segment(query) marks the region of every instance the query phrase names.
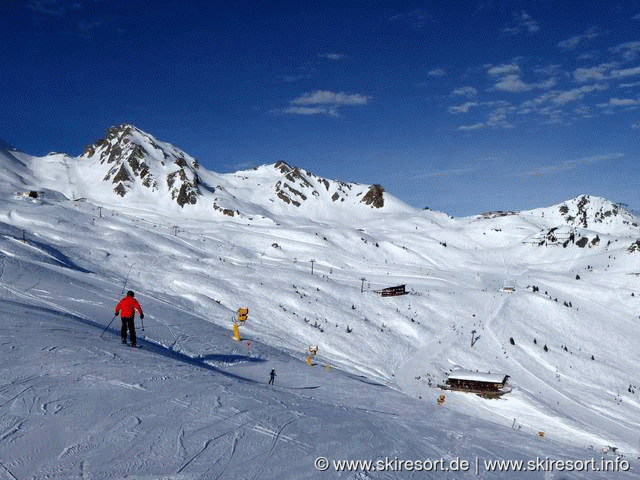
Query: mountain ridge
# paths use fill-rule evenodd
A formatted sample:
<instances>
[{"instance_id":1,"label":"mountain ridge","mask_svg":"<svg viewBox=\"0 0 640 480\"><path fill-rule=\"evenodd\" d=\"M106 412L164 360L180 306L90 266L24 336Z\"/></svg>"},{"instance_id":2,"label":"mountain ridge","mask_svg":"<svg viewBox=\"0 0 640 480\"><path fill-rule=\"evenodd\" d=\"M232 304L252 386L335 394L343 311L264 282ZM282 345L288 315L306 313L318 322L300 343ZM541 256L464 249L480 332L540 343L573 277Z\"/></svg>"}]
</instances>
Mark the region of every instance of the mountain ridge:
<instances>
[{"instance_id":1,"label":"mountain ridge","mask_svg":"<svg viewBox=\"0 0 640 480\"><path fill-rule=\"evenodd\" d=\"M32 175L17 175L13 169L13 180L30 177L27 183L39 184L46 188L60 191L71 198L87 198L97 203L144 205L157 210L178 208L184 214L194 214L205 218L216 215L244 221L277 216L301 215L324 220L358 218L369 213L386 212L393 214L418 215L423 211L403 203L390 194L380 184L369 185L323 178L308 170L280 161L233 173L221 174L203 168L198 160L173 144L162 141L129 123L109 127L104 137L86 146L78 158L56 152L43 157L34 157L15 151L6 143L2 149L5 155L26 166ZM552 221L548 228L564 227L594 229L598 232L605 232L622 225L638 227L637 216L624 206L600 197L583 194L555 205L517 212L509 211L487 212L473 216L478 220L487 220L516 215L525 218L542 217ZM426 214L440 222L449 216L444 213L428 210Z\"/></svg>"}]
</instances>

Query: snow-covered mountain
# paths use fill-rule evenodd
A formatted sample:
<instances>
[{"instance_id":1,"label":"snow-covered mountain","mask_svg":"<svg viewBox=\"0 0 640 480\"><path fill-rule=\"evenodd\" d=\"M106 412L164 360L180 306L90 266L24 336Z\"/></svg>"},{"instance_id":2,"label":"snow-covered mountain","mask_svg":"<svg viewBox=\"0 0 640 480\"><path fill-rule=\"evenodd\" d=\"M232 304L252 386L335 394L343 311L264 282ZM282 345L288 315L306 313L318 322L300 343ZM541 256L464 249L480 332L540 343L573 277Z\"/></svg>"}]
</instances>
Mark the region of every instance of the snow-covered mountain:
<instances>
[{"instance_id":1,"label":"snow-covered mountain","mask_svg":"<svg viewBox=\"0 0 640 480\"><path fill-rule=\"evenodd\" d=\"M282 162L232 174L219 174L202 169L197 160L180 149L130 125L121 125L109 128L104 138L86 147L81 156L77 158L55 153L29 162L35 176L43 187L60 190L71 198L83 198L100 203L115 205L161 206L174 212L177 206L184 210L186 215L196 215L205 218L217 215L238 216L245 221L254 216L268 216L269 212L293 214L298 208L304 216L332 216L338 211L353 213L352 207L357 206L359 210L404 208L397 200L391 199L391 205L385 205L384 189L379 185L368 186L325 179Z\"/></svg>"},{"instance_id":2,"label":"snow-covered mountain","mask_svg":"<svg viewBox=\"0 0 640 480\"><path fill-rule=\"evenodd\" d=\"M135 190L147 190L152 193L157 192L161 195L167 195L181 207L187 204L197 204L197 197L201 194L197 172L199 168L197 161L181 150L167 143L158 141L153 137L130 125L123 125L110 128L104 138L86 147L80 158L84 160L84 167L88 166L100 174L104 172L103 181L111 183L115 194L123 197Z\"/></svg>"},{"instance_id":3,"label":"snow-covered mountain","mask_svg":"<svg viewBox=\"0 0 640 480\"><path fill-rule=\"evenodd\" d=\"M312 465L318 455L334 459L501 459L622 460L632 463L629 472L615 472L616 478L635 478L640 440L640 357L637 350L640 261L638 219L620 204L586 194L554 206L523 212L491 212L456 220L442 213L411 208L379 187L329 180L282 162L232 174L209 172L185 152L131 126L115 127L77 158L57 153L38 158L5 147L0 150L0 281L3 310L1 317L0 476L42 478L216 478L325 478ZM512 392L496 400L447 390L444 405L436 404L446 375L456 369L503 373L511 377ZM143 351L120 350L117 321L100 337L123 290L133 288L145 309ZM594 471L538 472L529 478L610 478ZM241 327L242 343L231 340L232 319L239 307L249 307L249 320ZM513 478L513 472L486 471L461 473L460 478ZM389 478L389 472L336 472L338 478ZM376 291L403 283L408 295L383 298ZM268 370L278 370L277 384L291 388L265 390ZM311 344L320 349L310 367L304 362ZM429 472L425 478L442 478L442 472Z\"/></svg>"}]
</instances>

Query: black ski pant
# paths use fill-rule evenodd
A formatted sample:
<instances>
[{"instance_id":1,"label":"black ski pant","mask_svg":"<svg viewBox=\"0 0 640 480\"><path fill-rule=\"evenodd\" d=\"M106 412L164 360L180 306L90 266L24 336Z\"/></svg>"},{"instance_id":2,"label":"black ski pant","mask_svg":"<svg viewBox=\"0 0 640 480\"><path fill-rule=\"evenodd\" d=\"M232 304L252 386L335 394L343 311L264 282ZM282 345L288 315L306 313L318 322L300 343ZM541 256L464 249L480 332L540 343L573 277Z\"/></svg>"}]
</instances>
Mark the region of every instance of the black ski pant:
<instances>
[{"instance_id":1,"label":"black ski pant","mask_svg":"<svg viewBox=\"0 0 640 480\"><path fill-rule=\"evenodd\" d=\"M129 334L131 342L131 344L136 345L136 334L135 330L134 317L121 317L122 324L121 331L121 336L123 341L127 341L127 329L129 330Z\"/></svg>"}]
</instances>

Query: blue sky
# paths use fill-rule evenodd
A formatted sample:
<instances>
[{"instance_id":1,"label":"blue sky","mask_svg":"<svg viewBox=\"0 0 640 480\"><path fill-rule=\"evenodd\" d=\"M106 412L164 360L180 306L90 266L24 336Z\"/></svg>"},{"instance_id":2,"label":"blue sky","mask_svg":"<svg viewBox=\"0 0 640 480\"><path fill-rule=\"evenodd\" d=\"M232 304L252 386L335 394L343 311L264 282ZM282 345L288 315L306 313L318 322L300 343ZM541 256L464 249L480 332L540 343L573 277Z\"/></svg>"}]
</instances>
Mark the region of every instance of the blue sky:
<instances>
[{"instance_id":1,"label":"blue sky","mask_svg":"<svg viewBox=\"0 0 640 480\"><path fill-rule=\"evenodd\" d=\"M60 0L8 1L0 5L0 138L27 153L41 155L54 150L76 155L114 124L131 123L197 157L206 168L222 173L283 160L328 178L383 185L387 191L415 207L428 207L461 217L490 210L519 210L554 204L586 192L640 208L640 1L480 1L252 2Z\"/></svg>"}]
</instances>

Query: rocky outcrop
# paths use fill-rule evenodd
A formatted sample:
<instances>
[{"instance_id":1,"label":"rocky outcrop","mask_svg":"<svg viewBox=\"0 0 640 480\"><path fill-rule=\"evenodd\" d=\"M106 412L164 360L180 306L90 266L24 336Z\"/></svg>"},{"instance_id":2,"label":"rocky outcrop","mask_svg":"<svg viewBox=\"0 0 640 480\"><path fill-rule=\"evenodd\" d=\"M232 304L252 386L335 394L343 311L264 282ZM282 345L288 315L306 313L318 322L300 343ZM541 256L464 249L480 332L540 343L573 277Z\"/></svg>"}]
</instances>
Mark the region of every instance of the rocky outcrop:
<instances>
[{"instance_id":1,"label":"rocky outcrop","mask_svg":"<svg viewBox=\"0 0 640 480\"><path fill-rule=\"evenodd\" d=\"M113 184L113 190L118 196L123 197L130 193L136 183L152 192L164 191L162 181L172 200L182 207L191 204L196 204L201 192L199 187L200 181L197 173L199 166L197 161L177 148L161 142L131 125L112 126L103 138L85 148L81 157L98 160L99 164L108 167L103 180Z\"/></svg>"},{"instance_id":2,"label":"rocky outcrop","mask_svg":"<svg viewBox=\"0 0 640 480\"><path fill-rule=\"evenodd\" d=\"M380 185L372 185L369 190L362 199L361 202L376 208L382 208L384 205L384 188Z\"/></svg>"}]
</instances>

